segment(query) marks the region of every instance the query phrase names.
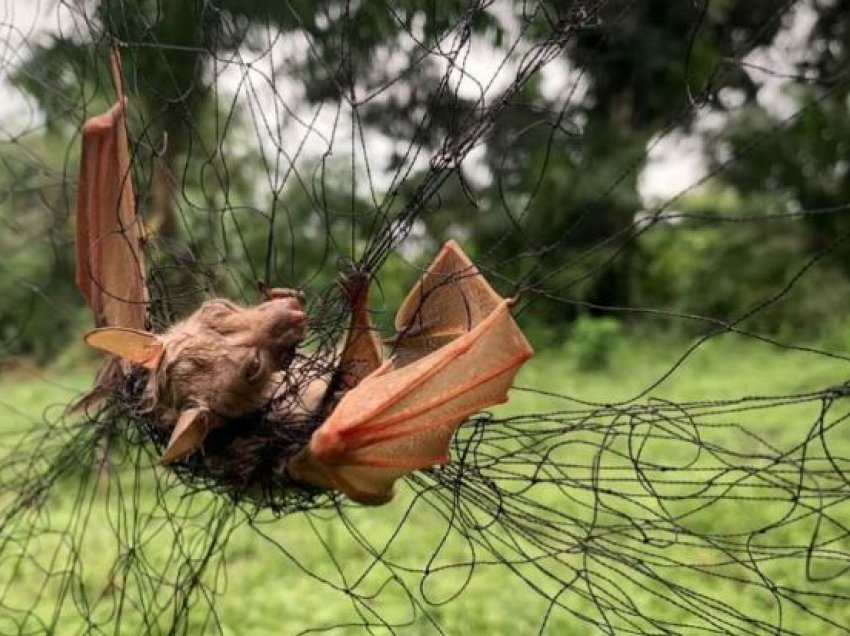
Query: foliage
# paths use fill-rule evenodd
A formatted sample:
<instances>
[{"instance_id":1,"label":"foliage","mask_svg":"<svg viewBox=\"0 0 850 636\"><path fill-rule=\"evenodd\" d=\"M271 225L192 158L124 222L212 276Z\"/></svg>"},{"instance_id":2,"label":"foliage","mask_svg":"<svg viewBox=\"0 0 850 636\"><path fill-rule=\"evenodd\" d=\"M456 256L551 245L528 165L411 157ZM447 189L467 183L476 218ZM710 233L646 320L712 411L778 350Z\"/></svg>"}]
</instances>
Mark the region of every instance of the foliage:
<instances>
[{"instance_id":1,"label":"foliage","mask_svg":"<svg viewBox=\"0 0 850 636\"><path fill-rule=\"evenodd\" d=\"M610 317L591 318L583 315L573 322L570 328L568 341L563 349L565 355L572 360L578 369L586 372L603 370L609 368L619 348L623 333L621 323Z\"/></svg>"},{"instance_id":2,"label":"foliage","mask_svg":"<svg viewBox=\"0 0 850 636\"><path fill-rule=\"evenodd\" d=\"M704 14L693 3L615 2L592 5L599 10L579 25L566 48L564 89L554 95L546 91L545 78L530 83L494 123L487 137L483 161L491 177L489 185L475 189L455 178L442 189L438 209L422 215L430 234L440 236L461 226L469 241L505 275L521 281L521 287L540 293L534 304L535 315L554 324L576 318L585 306L595 315L618 313L637 302L635 281L646 247L635 240L635 219L643 205L638 192L638 178L647 158L647 145L660 131L689 130L699 103L704 111L725 109L718 96L724 88L740 90L748 101L756 98L758 90L746 72L725 62L770 42L782 25L782 14L771 1L710 3ZM450 131L453 123L466 121L471 110L494 103L483 96L476 102L428 103L427 131ZM417 111L406 104L404 112L382 112L383 127L395 134L402 130L421 132L415 120L399 126ZM563 20L574 19L578 10L574 4L554 3L553 14ZM485 31L480 37L498 42L498 33ZM431 95L437 93L438 78L431 78Z\"/></svg>"},{"instance_id":3,"label":"foliage","mask_svg":"<svg viewBox=\"0 0 850 636\"><path fill-rule=\"evenodd\" d=\"M763 209L736 198L732 203L743 218L752 209L749 222L735 222L737 215L722 217L715 206L720 197L716 195L690 206L698 218L677 218L659 223L639 239L642 257L636 284L636 306L670 313L660 319L689 334L722 330L731 325L738 329L774 335L812 337L823 331L825 326L842 320L850 300L850 283L844 275L838 254L820 260L806 248L804 220L794 217L777 220L766 220ZM713 212L707 212L701 205L709 203ZM647 321L659 324L658 318L647 317Z\"/></svg>"},{"instance_id":4,"label":"foliage","mask_svg":"<svg viewBox=\"0 0 850 636\"><path fill-rule=\"evenodd\" d=\"M784 122L760 105L758 75L731 62L772 41L789 12L768 1L727 0L708 4L616 1L603 3L573 32L563 59L567 88L553 96L540 79L530 82L493 123L483 142L481 165L491 178L481 186L466 184L463 169L449 178L421 215L414 251L397 257L378 277L386 292L381 311L389 312L426 252L448 236L459 236L504 293L528 292L535 321L559 327L582 316L616 316L623 321L658 320L641 311L650 308L708 317L688 323L696 333L745 317L742 328L773 333L810 332L836 315L846 300L850 261L843 252L815 263L802 289L830 289L827 294L797 290L768 311L749 312L794 278L793 264L813 259L849 231L845 206L850 197L845 156L850 143L844 70L850 21L845 1L815 4L818 14L803 72L810 82L793 82L800 115ZM113 99L105 55L112 43L121 43L128 92L134 99L131 128L140 211L157 232L150 244L155 284L179 314L190 310L203 297L216 294L252 301L256 279L317 289L328 287L337 272L336 253L355 255L412 195L419 175L411 173L396 190L365 195L350 191L351 157L344 153L292 162L286 178L273 185L257 177L280 169L261 151L238 144L239 135L254 125L250 113L234 111L213 82L222 61L269 48L269 34L306 37L311 54L288 62L287 78L299 81L309 101L335 104L392 83L399 88L357 106L361 125L400 141L434 153L444 139L499 96L464 97L449 90L429 48L457 35L458 55L473 37L505 56L505 22L485 3L441 3L439 12L426 0L386 3L226 1L214 3L104 0L68 3L90 30L52 37L35 46L13 80L43 108L48 132L5 145L5 164L29 165L23 143L45 146L43 160L60 182L75 171L73 156L59 151L83 117L103 109ZM0 311L7 350L41 355L68 336L61 324L42 336L53 315L27 315L27 305L78 307L70 283L68 191L46 195L41 184L37 196L5 202L0 215L12 230L0 241L11 256L0 271ZM674 129L689 131L698 112L723 113L721 132L706 137L707 155L719 173L712 191L678 205L705 216L704 222L642 224L638 180L653 139ZM727 224L714 216L763 216L801 210L833 210L778 224ZM551 3L549 20L574 20L575 3ZM15 191L26 191L34 176L16 175ZM730 114L727 94L741 95L744 104ZM383 62L396 55L404 73ZM528 38L549 21L531 22ZM452 32L463 15L469 30ZM31 303L35 292L52 303ZM390 168L402 165L402 156L393 156Z\"/></svg>"},{"instance_id":5,"label":"foliage","mask_svg":"<svg viewBox=\"0 0 850 636\"><path fill-rule=\"evenodd\" d=\"M219 569L205 574L216 590L229 590L216 599L217 616L225 631L265 634L296 633L319 626L358 620L349 597L314 579L258 537L258 532L272 538L309 572L323 571L328 565L325 549L329 545L339 562L332 566L359 572L376 568L373 556L352 549L344 523L351 523L376 542L392 533L393 547L418 564L434 563L434 553L447 560L468 558L461 541L448 541L430 506L418 507L400 534L397 530L398 515L406 513L408 504L405 491L379 514L370 508L350 509L347 520L330 521L327 515L294 515L268 523L246 524L227 537L227 586ZM822 356L777 350L769 345L727 335L703 347L672 377L652 392L661 400L697 400L736 395L779 395L805 391L836 383L846 378L846 362ZM653 383L688 349L689 342L656 333L654 337L625 337L608 372L583 372L572 357L554 350L538 354L521 372L517 384L565 393L609 404L632 397ZM542 618L551 612L554 617L543 633L585 633L587 625L528 593L525 582L502 568L490 568L482 551L471 586L449 604L427 607L447 633L537 633ZM34 421L53 405L64 405L91 380L92 369L34 375L6 374L0 381L0 434L7 438L31 429ZM97 507L85 508L90 518L83 543L92 559L87 561L81 591L98 598L107 584L114 585L114 519ZM796 452L800 430L787 425L792 413L801 418L814 417L817 403L784 408L780 413L754 413L748 421L756 435L774 447ZM746 506L748 524L778 518L789 504L774 498L755 506L749 501L737 502L705 520L707 532L725 532L742 524L741 506ZM53 593L39 594L44 573L37 567L18 567L6 601L32 607L33 597L41 600L33 609L38 615L49 617L56 611ZM736 577L728 577L714 593L748 617L774 609ZM56 484L48 506L56 527L69 527L80 511L73 479ZM517 390L501 414L542 412L563 407L563 400ZM425 581L429 598L436 601L451 596L466 577L450 566L442 572L437 567ZM154 466L140 477L127 475L128 490L144 510L156 494L157 475L164 475L163 468ZM48 534L30 545L29 556L39 564L51 562L59 539ZM145 563L154 573L171 553L171 545L153 540L145 542ZM789 605L783 618L783 630L806 634L811 616ZM798 559L783 559L771 575L791 582L802 576ZM811 524L799 523L789 527L788 545L806 545L812 538ZM635 587L631 602L646 607L659 602L652 587ZM397 606L375 605L374 611L389 620L409 608L400 591ZM431 634L435 629L424 617L404 633ZM658 608L658 615L675 622L681 609L670 603ZM571 463L581 467L590 459L575 445ZM704 574L697 570L686 574L696 587L704 583ZM709 454L690 467L714 468ZM388 595L395 589L378 576L376 583ZM152 613L148 628L171 617ZM69 615L64 627L75 631L78 617ZM0 582L7 584L11 568L0 570ZM804 367L807 373L787 374L790 366ZM840 576L824 587L845 585ZM418 590L415 572L406 583ZM658 465L668 465L674 458L661 456ZM129 617L121 625L129 631L134 627ZM263 591L247 598L240 590ZM833 616L840 619L846 610L838 608ZM142 453L139 461L156 461ZM733 427L721 434L735 436Z\"/></svg>"},{"instance_id":6,"label":"foliage","mask_svg":"<svg viewBox=\"0 0 850 636\"><path fill-rule=\"evenodd\" d=\"M4 147L0 153L3 169L0 173L0 254L4 255L0 262L0 356L30 356L41 362L48 362L66 347L70 333L78 328L84 314L81 301L74 287L70 231L60 210L67 209L67 189L58 166L55 171L45 170L51 163L50 158L60 155L67 141L51 136L27 139L28 152L24 153L15 147Z\"/></svg>"}]
</instances>

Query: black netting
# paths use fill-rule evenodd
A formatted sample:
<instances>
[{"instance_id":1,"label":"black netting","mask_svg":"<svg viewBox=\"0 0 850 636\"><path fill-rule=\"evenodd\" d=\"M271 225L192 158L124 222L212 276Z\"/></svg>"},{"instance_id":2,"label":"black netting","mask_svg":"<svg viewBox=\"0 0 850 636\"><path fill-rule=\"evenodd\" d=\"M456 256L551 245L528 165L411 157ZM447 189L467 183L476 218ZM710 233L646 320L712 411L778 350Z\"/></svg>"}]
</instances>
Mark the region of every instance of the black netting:
<instances>
[{"instance_id":1,"label":"black netting","mask_svg":"<svg viewBox=\"0 0 850 636\"><path fill-rule=\"evenodd\" d=\"M65 1L32 6L7 0L1 31L4 115L0 121L0 351L2 355L0 446L0 633L638 633L713 634L844 633L850 623L846 571L850 566L846 340L840 328L850 296L848 257L848 7L846 2L751 2L463 2ZM302 448L321 420L280 428L259 411L211 434L204 451L166 468L158 464L170 433L144 405L145 375L134 371L107 400L72 414L66 408L85 388L65 369L92 365L77 343L92 321L73 285L73 213L81 124L115 100L108 57L120 52L138 209L146 224L150 328L160 333L212 297L254 304L258 280L303 291L311 329L296 353L316 377L332 372L350 315L336 279L355 266L371 275L373 320L390 337L395 309L444 240L457 238L500 294L518 297L514 313L537 351L506 406L469 418L452 441L452 463L408 475L391 504L373 509L288 479L278 461ZM16 388L21 376L46 392Z\"/></svg>"}]
</instances>

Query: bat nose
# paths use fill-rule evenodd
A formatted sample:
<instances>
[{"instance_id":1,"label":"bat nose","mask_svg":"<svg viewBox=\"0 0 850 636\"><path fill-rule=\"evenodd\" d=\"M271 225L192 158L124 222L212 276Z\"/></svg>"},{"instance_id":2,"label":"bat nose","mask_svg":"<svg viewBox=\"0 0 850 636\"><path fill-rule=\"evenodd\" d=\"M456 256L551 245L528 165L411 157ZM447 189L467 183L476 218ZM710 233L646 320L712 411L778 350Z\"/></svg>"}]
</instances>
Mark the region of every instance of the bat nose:
<instances>
[{"instance_id":1,"label":"bat nose","mask_svg":"<svg viewBox=\"0 0 850 636\"><path fill-rule=\"evenodd\" d=\"M277 298L263 303L257 306L258 310L264 313L269 312L276 314L278 313L295 314L304 314L300 303L298 299L293 297L287 297L283 298Z\"/></svg>"}]
</instances>

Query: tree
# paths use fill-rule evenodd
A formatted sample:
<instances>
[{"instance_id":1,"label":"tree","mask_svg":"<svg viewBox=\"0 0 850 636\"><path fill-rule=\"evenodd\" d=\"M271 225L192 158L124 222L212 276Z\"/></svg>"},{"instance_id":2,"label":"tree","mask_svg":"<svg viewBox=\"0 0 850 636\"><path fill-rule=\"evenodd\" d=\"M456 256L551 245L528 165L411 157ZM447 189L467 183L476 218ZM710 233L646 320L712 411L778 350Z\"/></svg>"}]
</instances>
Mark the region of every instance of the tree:
<instances>
[{"instance_id":1,"label":"tree","mask_svg":"<svg viewBox=\"0 0 850 636\"><path fill-rule=\"evenodd\" d=\"M721 133L709 139L709 154L713 167L724 167L718 178L721 184L743 198L751 199L765 192L770 197L761 207L761 213L811 211L802 215L800 238L811 255L837 246L840 250L833 256L845 275L850 275L850 254L844 245L835 245L850 233L850 222L846 213L850 194L850 110L848 104L850 89L846 70L850 61L850 1L816 2L817 17L796 65L799 76L786 81L785 95L797 105L792 115L786 116L753 102L728 120Z\"/></svg>"},{"instance_id":2,"label":"tree","mask_svg":"<svg viewBox=\"0 0 850 636\"><path fill-rule=\"evenodd\" d=\"M647 143L663 130L691 125L695 101L707 108L722 109L721 88L736 87L752 100L757 93L746 72L724 62L772 40L783 17L772 0L730 0L705 4L613 0L603 3L547 2L523 23L524 42L544 38L555 25L571 25L565 55L573 74L580 73L588 88L580 98L547 97L538 80L529 82L499 114L487 133L485 162L495 181L481 190L477 209L469 203L469 190L459 171L440 191L438 212L435 199L421 215L431 235L448 226L462 229L483 259L498 262L500 271L526 283L603 308L630 304L636 250L630 228L641 205L636 182L645 161ZM303 81L310 101L349 101L363 124L431 151L471 122L481 105L454 92L441 65L447 32L455 26L449 59L459 60L472 33L488 40L497 55L506 55L505 30L482 1L436 3L432 0L409 0L400 3L225 0L215 3L186 0L100 0L87 15L84 1L71 5L89 18L92 41L61 37L39 49L18 76L48 111L76 103L106 84L103 65L92 63L116 42L121 43L130 92L140 97L144 109L138 127L151 151L149 217L158 220L165 239L177 232L173 211L175 197L199 190L208 193L209 172L224 194L219 207L209 194L211 208L233 206L232 192L240 180L248 191L251 180L221 156L221 131L209 128L229 118L217 115L209 68L216 56L243 49L261 50L269 45L268 33L305 33L311 48L303 63L287 66L287 74ZM408 61L401 72L381 63L377 51L382 47ZM400 204L390 192L373 205L390 220ZM273 196L270 210L255 210L273 229L275 206L287 201ZM295 200L312 197L316 179L289 194ZM365 216L362 231L374 231L367 204L352 206ZM558 303L551 308L551 320L562 320L573 314ZM525 21L527 4L516 2L516 15ZM416 31L414 44L402 36ZM274 261L267 243L265 262ZM67 99L56 100L55 85ZM389 85L405 89L381 91Z\"/></svg>"},{"instance_id":3,"label":"tree","mask_svg":"<svg viewBox=\"0 0 850 636\"><path fill-rule=\"evenodd\" d=\"M588 90L572 93L569 81L565 92L550 98L540 78L527 84L492 124L486 139L485 162L493 179L492 185L473 193L460 172L441 189L438 209L422 215L432 233L439 235L451 227L462 229L477 246L477 254L498 264L500 272L553 295L565 295L580 304L590 303L597 312L630 305L637 252L634 221L642 206L636 183L646 161L647 145L658 135L673 130L688 131L699 109L724 110L720 94L726 87L740 90L749 101L758 93L748 74L728 62L772 41L783 22L784 11L769 0L708 3L703 7L688 3L616 1L596 4L567 2L543 4L545 14L529 17L522 31L527 42L545 37L554 24L570 24L570 36L563 56L573 82L586 84ZM442 75L418 75L409 96L367 109L368 121L399 137L416 138L431 148L472 121L482 104L445 93ZM578 309L557 302L534 312L559 322L575 314ZM495 56L506 54L501 30L487 24L481 30L496 49ZM525 3L516 3L516 14L521 16ZM427 106L427 119L418 114Z\"/></svg>"},{"instance_id":4,"label":"tree","mask_svg":"<svg viewBox=\"0 0 850 636\"><path fill-rule=\"evenodd\" d=\"M575 81L585 81L588 90L581 99L562 95L548 101L539 94L527 96L528 109L514 109L501 120L488 141L491 169L499 178L500 193L492 195L493 201L524 201L512 212L522 229L503 240L503 255L533 251L539 260L531 265L528 281L599 308L628 306L632 300L632 278L637 254L634 238L635 216L642 208L636 181L645 163L647 144L657 135L676 129L688 131L698 109L724 109L718 93L726 87L740 88L749 100L755 99L755 89L747 74L724 62L770 42L783 22L775 3L767 0L708 3L702 8L691 3L654 1L636 3L619 0L600 5L594 20L573 36L565 52ZM489 244L499 240L495 231L482 239ZM551 125L536 125L543 111ZM574 3L555 3L565 14ZM552 313L564 315L564 307L557 307ZM523 200L523 193L533 195L529 202Z\"/></svg>"}]
</instances>

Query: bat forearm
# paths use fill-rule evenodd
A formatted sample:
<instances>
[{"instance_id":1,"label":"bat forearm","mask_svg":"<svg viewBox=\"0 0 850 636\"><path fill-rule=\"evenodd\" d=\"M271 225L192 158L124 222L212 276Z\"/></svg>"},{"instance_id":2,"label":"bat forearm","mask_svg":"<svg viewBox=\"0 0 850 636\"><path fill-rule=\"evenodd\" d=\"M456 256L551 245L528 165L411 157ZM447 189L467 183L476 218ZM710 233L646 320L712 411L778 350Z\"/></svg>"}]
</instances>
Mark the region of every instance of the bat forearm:
<instances>
[{"instance_id":1,"label":"bat forearm","mask_svg":"<svg viewBox=\"0 0 850 636\"><path fill-rule=\"evenodd\" d=\"M367 375L379 367L382 361L381 346L373 327L368 307L368 281L360 280L360 285L355 294L348 296L352 313L349 326L344 343L340 358L341 379L342 389L346 390L354 387Z\"/></svg>"}]
</instances>

